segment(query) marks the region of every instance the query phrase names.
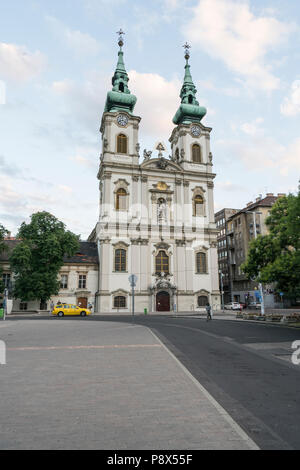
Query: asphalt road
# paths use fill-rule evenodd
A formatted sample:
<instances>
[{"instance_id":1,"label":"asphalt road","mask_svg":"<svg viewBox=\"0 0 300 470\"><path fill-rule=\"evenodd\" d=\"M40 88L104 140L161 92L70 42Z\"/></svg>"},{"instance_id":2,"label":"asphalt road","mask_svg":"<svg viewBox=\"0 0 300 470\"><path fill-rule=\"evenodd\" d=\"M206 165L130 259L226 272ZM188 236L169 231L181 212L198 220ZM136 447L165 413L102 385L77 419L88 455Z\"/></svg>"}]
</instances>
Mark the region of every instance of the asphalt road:
<instances>
[{"instance_id":1,"label":"asphalt road","mask_svg":"<svg viewBox=\"0 0 300 470\"><path fill-rule=\"evenodd\" d=\"M160 316L135 316L135 323L149 326L168 348L246 432L261 449L300 449L300 365L293 365L291 359L292 352L291 345L296 340L300 340L300 330L267 324L217 319L207 323L203 318ZM75 319L84 322L105 321L132 322L132 318L125 316L106 316ZM69 321L69 318L52 318L51 321Z\"/></svg>"},{"instance_id":2,"label":"asphalt road","mask_svg":"<svg viewBox=\"0 0 300 470\"><path fill-rule=\"evenodd\" d=\"M300 340L300 330L284 327L246 322L219 320L208 322L201 318L144 317L140 316L135 318L135 322L149 326L164 343L258 445L262 449L300 449L300 365L293 365L291 361L291 345L293 341ZM131 318L118 317L110 318L110 321L131 321Z\"/></svg>"}]
</instances>

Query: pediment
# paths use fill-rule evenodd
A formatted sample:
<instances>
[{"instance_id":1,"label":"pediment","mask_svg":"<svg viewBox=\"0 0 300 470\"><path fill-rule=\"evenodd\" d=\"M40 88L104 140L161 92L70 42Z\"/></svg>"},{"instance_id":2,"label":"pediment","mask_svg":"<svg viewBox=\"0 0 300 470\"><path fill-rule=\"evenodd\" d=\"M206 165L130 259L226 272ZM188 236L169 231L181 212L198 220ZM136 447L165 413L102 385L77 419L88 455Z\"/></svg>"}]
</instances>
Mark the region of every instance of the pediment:
<instances>
[{"instance_id":1,"label":"pediment","mask_svg":"<svg viewBox=\"0 0 300 470\"><path fill-rule=\"evenodd\" d=\"M157 158L156 158L145 161L140 165L141 169L154 169L162 171L176 171L183 172L183 170L180 165L173 161L168 159L164 159L163 162L163 166L166 165L164 169L161 165L161 159Z\"/></svg>"}]
</instances>

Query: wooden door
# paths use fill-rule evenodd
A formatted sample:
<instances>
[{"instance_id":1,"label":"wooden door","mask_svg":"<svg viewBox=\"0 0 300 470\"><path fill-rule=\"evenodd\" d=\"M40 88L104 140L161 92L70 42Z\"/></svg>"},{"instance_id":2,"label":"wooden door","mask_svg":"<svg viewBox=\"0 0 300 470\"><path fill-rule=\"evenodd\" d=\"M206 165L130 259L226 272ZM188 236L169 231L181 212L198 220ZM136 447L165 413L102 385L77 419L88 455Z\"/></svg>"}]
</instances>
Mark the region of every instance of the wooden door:
<instances>
[{"instance_id":1,"label":"wooden door","mask_svg":"<svg viewBox=\"0 0 300 470\"><path fill-rule=\"evenodd\" d=\"M162 291L163 292L159 292L156 296L156 311L170 311L170 296L168 292Z\"/></svg>"},{"instance_id":2,"label":"wooden door","mask_svg":"<svg viewBox=\"0 0 300 470\"><path fill-rule=\"evenodd\" d=\"M78 298L77 305L81 307L82 308L87 308L87 298Z\"/></svg>"}]
</instances>

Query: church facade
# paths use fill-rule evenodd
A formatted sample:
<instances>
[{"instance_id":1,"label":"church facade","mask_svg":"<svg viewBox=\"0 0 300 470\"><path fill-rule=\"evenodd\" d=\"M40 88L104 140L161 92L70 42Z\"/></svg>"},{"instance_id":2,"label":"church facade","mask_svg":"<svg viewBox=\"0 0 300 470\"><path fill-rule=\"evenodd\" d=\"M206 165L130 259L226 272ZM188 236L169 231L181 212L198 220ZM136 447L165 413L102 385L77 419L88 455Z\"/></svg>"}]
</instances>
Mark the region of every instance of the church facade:
<instances>
[{"instance_id":1,"label":"church facade","mask_svg":"<svg viewBox=\"0 0 300 470\"><path fill-rule=\"evenodd\" d=\"M112 81L113 88L108 93L101 124L102 150L98 175L99 183L99 219L88 240L97 244L99 266L98 287L95 297L95 312L132 312L132 294L128 276L135 274L137 278L135 289L135 312L186 311L203 309L208 302L217 310L220 306L219 280L217 258L217 231L214 220L213 183L214 178L210 140L211 129L200 123L207 111L196 101L196 90L190 71L188 46L185 53L186 64L184 80L180 95L181 103L173 119L173 128L170 137L171 155L167 158L164 143L159 143L154 152L144 150L142 155L139 137L140 117L133 114L137 98L128 89L128 78L123 59L123 38L120 34L117 66Z\"/></svg>"}]
</instances>

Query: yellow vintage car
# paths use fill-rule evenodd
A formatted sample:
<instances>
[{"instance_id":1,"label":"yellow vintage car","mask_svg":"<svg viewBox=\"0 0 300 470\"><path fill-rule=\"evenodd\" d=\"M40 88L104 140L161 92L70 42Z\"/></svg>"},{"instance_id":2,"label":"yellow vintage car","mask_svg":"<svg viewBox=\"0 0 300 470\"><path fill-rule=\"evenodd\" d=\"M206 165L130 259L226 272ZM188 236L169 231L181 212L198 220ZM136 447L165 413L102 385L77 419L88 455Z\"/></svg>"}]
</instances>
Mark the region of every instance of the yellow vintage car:
<instances>
[{"instance_id":1,"label":"yellow vintage car","mask_svg":"<svg viewBox=\"0 0 300 470\"><path fill-rule=\"evenodd\" d=\"M83 317L89 315L91 315L91 310L84 308L71 304L61 303L63 304L56 305L52 311L52 315L55 315L59 317L75 315L79 315Z\"/></svg>"}]
</instances>

